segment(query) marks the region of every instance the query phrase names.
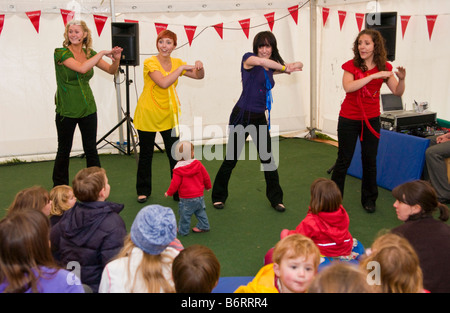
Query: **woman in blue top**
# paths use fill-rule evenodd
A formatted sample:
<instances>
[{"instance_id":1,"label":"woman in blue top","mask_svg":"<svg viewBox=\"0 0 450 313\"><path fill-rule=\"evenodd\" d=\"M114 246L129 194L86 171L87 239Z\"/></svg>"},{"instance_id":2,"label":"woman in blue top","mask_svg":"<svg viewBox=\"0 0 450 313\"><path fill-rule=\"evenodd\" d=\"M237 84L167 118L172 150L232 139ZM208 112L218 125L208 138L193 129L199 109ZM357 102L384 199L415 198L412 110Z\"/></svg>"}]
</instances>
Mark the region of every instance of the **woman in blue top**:
<instances>
[{"instance_id":1,"label":"woman in blue top","mask_svg":"<svg viewBox=\"0 0 450 313\"><path fill-rule=\"evenodd\" d=\"M253 43L253 52L244 54L241 66L241 71L243 90L239 99L234 107L229 120L230 132L226 156L215 178L212 194L212 200L215 208L222 209L228 196L228 184L232 171L236 165L240 154L249 134L255 143L261 163L262 163L266 182L266 194L273 208L280 212L286 211L283 202L283 193L279 183L278 172L271 151L270 129L271 90L274 85L273 74L301 71L303 66L301 62L285 64L279 53L275 36L269 30L256 34ZM265 117L268 110L268 119Z\"/></svg>"}]
</instances>

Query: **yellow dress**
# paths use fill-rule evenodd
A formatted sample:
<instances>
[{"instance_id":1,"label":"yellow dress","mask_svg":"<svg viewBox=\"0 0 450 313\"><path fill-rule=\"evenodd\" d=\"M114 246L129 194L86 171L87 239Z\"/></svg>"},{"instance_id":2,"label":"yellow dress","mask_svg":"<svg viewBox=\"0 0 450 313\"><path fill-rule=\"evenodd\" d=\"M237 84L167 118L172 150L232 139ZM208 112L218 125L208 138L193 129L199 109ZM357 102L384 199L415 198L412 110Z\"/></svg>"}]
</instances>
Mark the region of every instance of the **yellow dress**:
<instances>
[{"instance_id":1,"label":"yellow dress","mask_svg":"<svg viewBox=\"0 0 450 313\"><path fill-rule=\"evenodd\" d=\"M133 122L137 130L152 132L158 132L174 128L178 124L179 102L175 88L178 83L178 79L168 88L165 89L158 86L149 76L149 72L160 71L165 77L182 65L187 64L180 59L171 58L172 64L171 72L166 72L158 60L156 56L152 56L144 61L144 86L143 91L139 98L135 112ZM183 70L182 76L185 72Z\"/></svg>"}]
</instances>

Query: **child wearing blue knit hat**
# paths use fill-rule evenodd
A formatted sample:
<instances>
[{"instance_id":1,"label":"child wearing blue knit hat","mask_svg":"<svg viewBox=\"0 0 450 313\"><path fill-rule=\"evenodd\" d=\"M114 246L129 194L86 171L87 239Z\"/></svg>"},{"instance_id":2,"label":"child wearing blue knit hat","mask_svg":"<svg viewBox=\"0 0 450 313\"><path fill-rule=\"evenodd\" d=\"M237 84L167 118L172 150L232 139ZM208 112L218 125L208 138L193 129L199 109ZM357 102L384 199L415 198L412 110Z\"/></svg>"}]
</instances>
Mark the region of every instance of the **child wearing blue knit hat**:
<instances>
[{"instance_id":1,"label":"child wearing blue knit hat","mask_svg":"<svg viewBox=\"0 0 450 313\"><path fill-rule=\"evenodd\" d=\"M125 240L124 247L115 259L106 265L103 272L99 290L100 293L129 292L143 292L164 293L175 292L174 285L171 274L173 260L180 252L169 245L176 239L177 230L176 219L171 208L155 204L146 206L139 211L133 223L129 234Z\"/></svg>"}]
</instances>

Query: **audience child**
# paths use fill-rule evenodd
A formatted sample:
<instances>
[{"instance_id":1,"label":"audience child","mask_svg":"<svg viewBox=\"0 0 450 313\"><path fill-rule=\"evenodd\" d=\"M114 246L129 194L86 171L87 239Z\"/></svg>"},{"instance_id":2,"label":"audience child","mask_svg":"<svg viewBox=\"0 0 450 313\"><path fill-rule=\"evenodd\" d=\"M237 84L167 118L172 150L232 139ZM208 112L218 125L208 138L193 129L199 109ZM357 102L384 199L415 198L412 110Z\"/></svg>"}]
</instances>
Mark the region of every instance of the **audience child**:
<instances>
[{"instance_id":1,"label":"audience child","mask_svg":"<svg viewBox=\"0 0 450 313\"><path fill-rule=\"evenodd\" d=\"M203 193L204 189L211 190L211 185L210 176L200 161L194 159L194 147L190 142L182 141L177 144L175 148L175 160L179 160L173 170L173 176L169 188L165 194L166 197L174 195L178 191L180 200L179 203L179 220L178 231L180 235L188 235L191 222L191 217L194 213L198 220L197 225L191 230L196 233L207 232L211 229L206 212L206 208Z\"/></svg>"},{"instance_id":2,"label":"audience child","mask_svg":"<svg viewBox=\"0 0 450 313\"><path fill-rule=\"evenodd\" d=\"M61 218L64 212L68 210L74 206L77 200L74 195L72 187L65 185L58 185L53 188L50 192L51 207L50 214L50 222L52 226L56 224Z\"/></svg>"},{"instance_id":3,"label":"audience child","mask_svg":"<svg viewBox=\"0 0 450 313\"><path fill-rule=\"evenodd\" d=\"M218 283L220 275L220 263L212 250L206 246L200 245L192 245L183 250L175 259L172 266L172 272L176 293L211 293L214 288Z\"/></svg>"},{"instance_id":4,"label":"audience child","mask_svg":"<svg viewBox=\"0 0 450 313\"><path fill-rule=\"evenodd\" d=\"M32 209L40 211L45 215L48 216L50 215L51 206L51 202L49 193L46 189L41 186L34 186L22 190L17 193L13 201L8 210L8 214L19 211L24 210Z\"/></svg>"},{"instance_id":5,"label":"audience child","mask_svg":"<svg viewBox=\"0 0 450 313\"><path fill-rule=\"evenodd\" d=\"M373 292L366 280L367 274L355 264L344 262L335 261L318 273L311 284L308 289L308 293L368 293Z\"/></svg>"},{"instance_id":6,"label":"audience child","mask_svg":"<svg viewBox=\"0 0 450 313\"><path fill-rule=\"evenodd\" d=\"M63 269L57 267L52 256L48 239L50 230L49 220L43 213L36 210L24 210L9 214L0 221L0 293L83 293L84 290L78 277L71 273Z\"/></svg>"},{"instance_id":7,"label":"audience child","mask_svg":"<svg viewBox=\"0 0 450 313\"><path fill-rule=\"evenodd\" d=\"M367 272L367 281L371 286L375 292L388 293L415 293L424 292L422 271L420 267L419 259L414 249L406 239L398 235L391 233L387 233L377 238L368 251L366 256L360 263L361 268Z\"/></svg>"},{"instance_id":8,"label":"audience child","mask_svg":"<svg viewBox=\"0 0 450 313\"><path fill-rule=\"evenodd\" d=\"M74 194L78 200L73 208L65 212L59 222L52 227L50 237L53 254L58 262L64 267L70 262L75 261L79 263L81 268L81 281L91 287L93 293L97 292L104 266L123 248L124 239L127 234L125 224L119 214L124 205L106 201L110 193L110 187L105 169L97 167L90 167L81 170L77 173L72 183Z\"/></svg>"},{"instance_id":9,"label":"audience child","mask_svg":"<svg viewBox=\"0 0 450 313\"><path fill-rule=\"evenodd\" d=\"M283 238L294 233L302 234L312 239L318 247L323 258L321 266L327 264L336 259L349 261L358 259L360 255L364 253L364 247L349 233L349 217L342 204L342 199L340 190L332 180L324 178L318 178L311 183L310 191L311 195L308 213L295 230L290 230L284 229L279 237Z\"/></svg>"},{"instance_id":10,"label":"audience child","mask_svg":"<svg viewBox=\"0 0 450 313\"><path fill-rule=\"evenodd\" d=\"M429 182L419 180L402 184L393 189L392 193L396 200L394 204L398 218L405 223L393 229L392 232L403 236L409 241L415 250L419 258L421 268L423 272L424 288L433 293L450 293L450 227L446 222L449 218L449 211L447 206L439 202L435 190ZM439 209L439 220L434 218L433 213Z\"/></svg>"},{"instance_id":11,"label":"audience child","mask_svg":"<svg viewBox=\"0 0 450 313\"><path fill-rule=\"evenodd\" d=\"M149 205L139 211L132 225L130 233L127 237L123 248L115 260L108 263L104 268L100 285L99 292L104 293L121 293L125 292L144 293L166 293L175 292L172 276L172 264L174 259L179 253L179 251L169 246L176 237L176 218L171 208L165 207L158 205Z\"/></svg>"},{"instance_id":12,"label":"audience child","mask_svg":"<svg viewBox=\"0 0 450 313\"><path fill-rule=\"evenodd\" d=\"M275 246L273 253L273 263L264 266L258 273L252 281L245 286L241 286L234 292L239 293L302 293L307 291L309 285L317 273L320 260L320 252L318 248L310 238L299 234L293 234L279 241Z\"/></svg>"}]
</instances>

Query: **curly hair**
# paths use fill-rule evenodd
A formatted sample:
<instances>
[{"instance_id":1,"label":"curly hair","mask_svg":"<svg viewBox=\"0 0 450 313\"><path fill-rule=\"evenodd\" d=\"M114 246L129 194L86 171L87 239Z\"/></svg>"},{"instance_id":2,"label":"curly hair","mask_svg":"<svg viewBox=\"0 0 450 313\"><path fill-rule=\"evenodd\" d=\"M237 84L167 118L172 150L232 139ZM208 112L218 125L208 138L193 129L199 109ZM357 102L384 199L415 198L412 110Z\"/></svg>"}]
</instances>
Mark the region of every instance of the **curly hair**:
<instances>
[{"instance_id":1,"label":"curly hair","mask_svg":"<svg viewBox=\"0 0 450 313\"><path fill-rule=\"evenodd\" d=\"M365 65L365 61L361 58L358 47L360 37L365 34L371 36L372 40L374 43L374 56L373 60L377 67L380 72L386 70L387 53L385 46L385 40L379 31L372 29L363 29L358 35L353 44L353 51L354 55L353 62L355 66L359 68L364 72L368 70L367 66Z\"/></svg>"},{"instance_id":2,"label":"curly hair","mask_svg":"<svg viewBox=\"0 0 450 313\"><path fill-rule=\"evenodd\" d=\"M67 48L71 44L68 35L69 30L70 26L76 25L81 26L83 31L86 35L86 36L83 40L83 47L86 51L86 55L89 59L92 48L92 37L91 32L87 25L84 21L80 20L72 20L66 24L64 35L63 47Z\"/></svg>"}]
</instances>

